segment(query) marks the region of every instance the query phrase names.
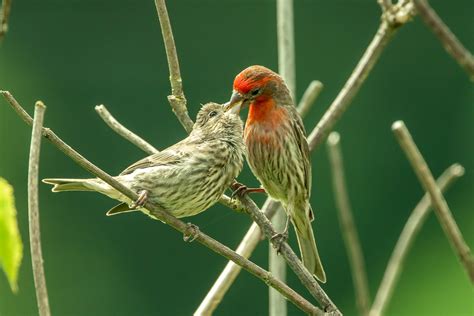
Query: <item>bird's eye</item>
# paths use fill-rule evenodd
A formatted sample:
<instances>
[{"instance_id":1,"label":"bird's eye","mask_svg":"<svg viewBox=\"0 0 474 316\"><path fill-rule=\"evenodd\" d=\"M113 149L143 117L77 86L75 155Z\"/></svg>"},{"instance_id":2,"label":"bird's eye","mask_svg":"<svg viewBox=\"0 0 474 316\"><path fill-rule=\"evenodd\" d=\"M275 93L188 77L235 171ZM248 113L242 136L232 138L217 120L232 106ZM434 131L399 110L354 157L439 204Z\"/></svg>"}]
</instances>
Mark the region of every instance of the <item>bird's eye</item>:
<instances>
[{"instance_id":1,"label":"bird's eye","mask_svg":"<svg viewBox=\"0 0 474 316\"><path fill-rule=\"evenodd\" d=\"M257 89L254 89L249 93L253 96L255 96L259 94L260 90L259 88L255 88Z\"/></svg>"},{"instance_id":2,"label":"bird's eye","mask_svg":"<svg viewBox=\"0 0 474 316\"><path fill-rule=\"evenodd\" d=\"M217 112L215 111L211 111L208 115L210 116L208 117L213 117L217 115Z\"/></svg>"}]
</instances>

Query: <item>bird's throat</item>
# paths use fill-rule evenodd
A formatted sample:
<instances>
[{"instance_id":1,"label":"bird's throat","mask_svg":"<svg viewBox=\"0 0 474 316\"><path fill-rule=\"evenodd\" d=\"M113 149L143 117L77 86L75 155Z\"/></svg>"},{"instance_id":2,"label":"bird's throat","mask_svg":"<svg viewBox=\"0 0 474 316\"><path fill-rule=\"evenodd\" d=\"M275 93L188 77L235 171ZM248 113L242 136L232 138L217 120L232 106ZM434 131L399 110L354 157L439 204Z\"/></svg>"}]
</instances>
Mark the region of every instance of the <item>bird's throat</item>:
<instances>
[{"instance_id":1,"label":"bird's throat","mask_svg":"<svg viewBox=\"0 0 474 316\"><path fill-rule=\"evenodd\" d=\"M266 98L262 100L256 100L250 104L249 108L249 112L247 120L246 125L260 124L264 125L269 128L276 128L280 123L283 117L282 109L276 105L275 101L271 98Z\"/></svg>"}]
</instances>

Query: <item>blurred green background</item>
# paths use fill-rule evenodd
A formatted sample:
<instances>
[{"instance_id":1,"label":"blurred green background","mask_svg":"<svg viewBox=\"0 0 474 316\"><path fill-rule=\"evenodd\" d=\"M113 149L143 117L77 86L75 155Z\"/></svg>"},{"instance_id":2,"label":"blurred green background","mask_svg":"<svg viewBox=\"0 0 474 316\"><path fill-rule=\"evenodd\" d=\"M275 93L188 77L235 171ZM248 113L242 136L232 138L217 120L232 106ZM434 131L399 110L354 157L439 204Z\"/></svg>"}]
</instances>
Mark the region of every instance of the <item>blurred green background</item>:
<instances>
[{"instance_id":1,"label":"blurred green background","mask_svg":"<svg viewBox=\"0 0 474 316\"><path fill-rule=\"evenodd\" d=\"M73 1L45 0L41 1L13 1L10 30L0 47L0 89L9 90L32 114L34 101L41 99L47 104L46 124L72 146L106 171L116 174L145 154L112 132L95 113L93 106L104 103L120 121L159 148L171 145L186 135L171 111L166 98L170 91L166 58L153 1ZM474 248L474 214L472 210L474 183L474 90L465 73L445 52L438 41L418 18L400 30L388 47L350 108L336 127L341 134L349 192L366 260L372 297L376 292L391 251L408 216L424 193L390 130L392 121L403 118L436 176L455 161L466 167L466 175L445 195L468 243ZM227 262L197 243L183 243L181 235L169 227L138 213L108 218L103 213L115 203L102 195L87 193L51 194L49 186L41 184L41 223L46 275L53 315L191 315ZM258 64L277 69L276 9L274 0L249 1L168 1L190 113L194 119L201 103L212 101L224 102L229 98L233 77L247 65ZM379 22L380 10L375 0L353 0L311 1L295 1L297 76L297 96L301 95L311 80L317 79L326 84L323 93L304 122L310 131L339 91L375 33ZM411 252L386 315L474 315L474 291L445 237L435 217L430 216ZM28 243L26 183L30 129L21 121L4 100L0 100L0 174L13 184L15 189L20 227L26 250L20 273L20 293L12 295L4 275L0 275L0 315L33 315L37 314ZM346 315L356 315L351 276L338 224L325 145L313 154L313 184L312 204L317 213L314 225L328 280L324 288ZM266 285L243 271L218 309L216 315L265 315L268 309ZM234 249L251 223L249 218L218 205L190 220L207 233ZM450 1L432 0L432 4L465 44L474 50L474 2L467 0ZM88 177L87 173L45 140L41 156L40 177ZM252 257L257 264L267 267L267 242L262 242ZM288 283L306 296L310 297L290 271ZM253 186L258 184L246 168L239 179ZM289 315L302 314L289 303Z\"/></svg>"}]
</instances>

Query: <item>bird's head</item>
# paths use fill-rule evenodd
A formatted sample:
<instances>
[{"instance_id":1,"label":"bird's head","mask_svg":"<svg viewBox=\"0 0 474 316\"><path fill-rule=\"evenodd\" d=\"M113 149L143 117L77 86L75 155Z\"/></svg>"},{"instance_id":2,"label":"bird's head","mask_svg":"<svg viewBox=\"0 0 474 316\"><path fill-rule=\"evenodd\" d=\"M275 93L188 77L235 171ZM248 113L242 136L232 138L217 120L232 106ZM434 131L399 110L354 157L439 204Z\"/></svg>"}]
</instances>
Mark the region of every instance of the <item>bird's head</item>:
<instances>
[{"instance_id":1,"label":"bird's head","mask_svg":"<svg viewBox=\"0 0 474 316\"><path fill-rule=\"evenodd\" d=\"M267 68L259 65L254 65L245 69L236 76L233 85L233 92L230 101L225 106L227 111L236 107L243 108L250 105L252 107L268 107L275 104L275 99L281 100L283 104L292 104L291 98L288 89L283 80L278 74Z\"/></svg>"},{"instance_id":2,"label":"bird's head","mask_svg":"<svg viewBox=\"0 0 474 316\"><path fill-rule=\"evenodd\" d=\"M211 102L202 106L197 115L196 121L194 125L193 132L194 134L199 133L204 136L214 137L218 138L232 135L233 136L242 137L243 124L238 114L239 106L229 111L225 111L223 105Z\"/></svg>"}]
</instances>

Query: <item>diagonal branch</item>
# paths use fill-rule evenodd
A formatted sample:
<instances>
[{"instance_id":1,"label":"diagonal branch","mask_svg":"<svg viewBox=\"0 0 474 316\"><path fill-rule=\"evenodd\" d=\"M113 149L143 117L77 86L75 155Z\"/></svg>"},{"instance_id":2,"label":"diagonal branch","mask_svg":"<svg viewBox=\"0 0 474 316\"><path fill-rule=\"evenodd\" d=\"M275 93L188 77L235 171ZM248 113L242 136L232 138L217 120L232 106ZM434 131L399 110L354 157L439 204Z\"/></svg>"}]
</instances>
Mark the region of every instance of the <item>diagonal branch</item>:
<instances>
[{"instance_id":1,"label":"diagonal branch","mask_svg":"<svg viewBox=\"0 0 474 316\"><path fill-rule=\"evenodd\" d=\"M28 212L31 256L33 273L39 314L41 316L51 316L49 303L45 275L43 263L43 259L41 243L40 229L39 206L38 189L39 167L41 140L43 126L44 114L47 107L39 100L35 105L34 120L32 118L32 131L29 160L28 177Z\"/></svg>"},{"instance_id":2,"label":"diagonal branch","mask_svg":"<svg viewBox=\"0 0 474 316\"><path fill-rule=\"evenodd\" d=\"M392 125L392 129L400 145L404 151L417 176L423 187L429 194L432 201L434 210L443 229L452 247L456 253L468 274L470 280L474 285L474 258L469 247L468 247L456 222L453 217L448 205L434 179L425 160L417 147L403 121L397 121Z\"/></svg>"},{"instance_id":3,"label":"diagonal branch","mask_svg":"<svg viewBox=\"0 0 474 316\"><path fill-rule=\"evenodd\" d=\"M332 132L329 136L327 141L329 157L330 161L333 181L333 188L338 211L340 225L349 259L355 291L357 306L361 315L368 315L370 304L370 299L367 276L364 258L357 230L352 213L345 181L343 161L340 145L340 135L336 132Z\"/></svg>"},{"instance_id":4,"label":"diagonal branch","mask_svg":"<svg viewBox=\"0 0 474 316\"><path fill-rule=\"evenodd\" d=\"M426 24L438 38L441 42L445 49L469 75L471 80L474 80L474 57L466 48L432 8L427 0L412 0L418 13Z\"/></svg>"},{"instance_id":5,"label":"diagonal branch","mask_svg":"<svg viewBox=\"0 0 474 316\"><path fill-rule=\"evenodd\" d=\"M319 81L315 80L313 80L309 85L305 91L299 103L298 104L297 109L301 116L305 117L318 97L321 92L323 88L323 84Z\"/></svg>"},{"instance_id":6,"label":"diagonal branch","mask_svg":"<svg viewBox=\"0 0 474 316\"><path fill-rule=\"evenodd\" d=\"M252 274L260 279L268 285L275 288L299 308L308 314L317 315L324 315L323 311L313 305L289 287L256 264L237 254L232 250L218 241L198 230L194 229L193 238L200 243L222 256L233 261ZM137 194L94 165L68 145L51 130L48 128L42 128L42 135L50 141L61 151L90 173L99 178L130 199L135 201L138 197ZM151 217L169 225L185 235L189 235L191 224L181 221L155 205L148 201L144 206L150 213ZM0 91L3 96L10 104L23 121L31 126L33 120L8 91Z\"/></svg>"},{"instance_id":7,"label":"diagonal branch","mask_svg":"<svg viewBox=\"0 0 474 316\"><path fill-rule=\"evenodd\" d=\"M0 9L0 40L2 40L8 30L8 24L10 12L11 4L11 0L2 0L2 5Z\"/></svg>"},{"instance_id":8,"label":"diagonal branch","mask_svg":"<svg viewBox=\"0 0 474 316\"><path fill-rule=\"evenodd\" d=\"M162 32L168 63L170 75L171 91L172 94L168 96L169 102L176 116L187 132L190 133L193 127L193 122L189 116L187 108L187 102L183 90L179 64L177 54L176 47L168 14L165 2L165 0L155 0L155 4Z\"/></svg>"},{"instance_id":9,"label":"diagonal branch","mask_svg":"<svg viewBox=\"0 0 474 316\"><path fill-rule=\"evenodd\" d=\"M425 193L423 197L412 212L405 225L400 235L387 266L381 283L378 290L372 307L369 316L382 316L392 296L393 292L409 251L417 235L428 216L432 206L429 194ZM458 164L452 164L438 179L436 184L442 192L448 189L452 183L464 174L464 168Z\"/></svg>"},{"instance_id":10,"label":"diagonal branch","mask_svg":"<svg viewBox=\"0 0 474 316\"><path fill-rule=\"evenodd\" d=\"M114 118L104 105L99 105L94 108L98 114L109 127L118 134L142 150L147 153L151 155L159 152L158 150L146 141L139 136L129 130Z\"/></svg>"},{"instance_id":11,"label":"diagonal branch","mask_svg":"<svg viewBox=\"0 0 474 316\"><path fill-rule=\"evenodd\" d=\"M285 259L288 265L295 273L302 283L309 291L320 303L322 305L323 309L332 315L342 315L336 306L330 299L313 276L303 265L298 257L291 248L286 241L277 238L273 238L277 233L266 216L248 196L239 197L239 198L248 211L253 220L257 223L265 236L272 244L274 248L279 250L279 251Z\"/></svg>"}]
</instances>

